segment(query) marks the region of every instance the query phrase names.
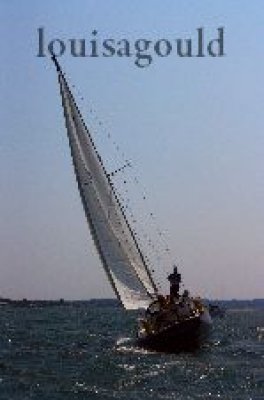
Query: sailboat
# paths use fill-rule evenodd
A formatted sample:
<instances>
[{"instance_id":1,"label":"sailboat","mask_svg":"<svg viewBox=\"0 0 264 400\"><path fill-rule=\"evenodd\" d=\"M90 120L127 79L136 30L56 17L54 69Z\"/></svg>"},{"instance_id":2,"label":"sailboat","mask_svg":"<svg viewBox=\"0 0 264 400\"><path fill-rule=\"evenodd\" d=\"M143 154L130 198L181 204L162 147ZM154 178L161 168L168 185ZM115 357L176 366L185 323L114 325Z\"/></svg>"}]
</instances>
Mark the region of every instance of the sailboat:
<instances>
[{"instance_id":1,"label":"sailboat","mask_svg":"<svg viewBox=\"0 0 264 400\"><path fill-rule=\"evenodd\" d=\"M111 174L107 172L92 136L85 123L68 84L65 76L55 56L51 56L57 71L68 139L74 168L79 191L86 217L95 246L108 279L119 301L126 310L147 310L145 315L139 322L137 340L140 345L158 350L172 351L187 339L192 343L199 337L202 329L210 323L210 317L205 307L199 302L195 302L188 297L192 310L183 318L178 318L178 313L169 306L171 300L167 301L168 316L162 323L162 318L156 318L167 312L163 306L157 313L157 306L162 298L166 300L164 296L160 295L157 286L151 273L151 269L140 247L135 233L130 224L111 178Z\"/></svg>"}]
</instances>

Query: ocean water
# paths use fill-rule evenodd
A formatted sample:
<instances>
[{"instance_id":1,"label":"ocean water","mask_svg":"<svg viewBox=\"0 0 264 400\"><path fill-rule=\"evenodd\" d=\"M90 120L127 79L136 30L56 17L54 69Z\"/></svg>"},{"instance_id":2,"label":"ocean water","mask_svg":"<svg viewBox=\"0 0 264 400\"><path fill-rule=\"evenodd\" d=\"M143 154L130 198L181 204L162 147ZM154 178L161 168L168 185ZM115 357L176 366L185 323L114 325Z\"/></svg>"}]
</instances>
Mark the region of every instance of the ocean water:
<instances>
[{"instance_id":1,"label":"ocean water","mask_svg":"<svg viewBox=\"0 0 264 400\"><path fill-rule=\"evenodd\" d=\"M198 350L192 353L160 354L144 350L137 347L134 340L136 328L137 312L126 312L111 302L107 303L96 302L70 303L54 305L0 305L0 400L7 400L72 400L86 399L93 400L126 399L130 400L161 399L175 399L179 400L198 399L264 399L264 309L229 310L223 319L215 318L211 335L207 342Z\"/></svg>"}]
</instances>

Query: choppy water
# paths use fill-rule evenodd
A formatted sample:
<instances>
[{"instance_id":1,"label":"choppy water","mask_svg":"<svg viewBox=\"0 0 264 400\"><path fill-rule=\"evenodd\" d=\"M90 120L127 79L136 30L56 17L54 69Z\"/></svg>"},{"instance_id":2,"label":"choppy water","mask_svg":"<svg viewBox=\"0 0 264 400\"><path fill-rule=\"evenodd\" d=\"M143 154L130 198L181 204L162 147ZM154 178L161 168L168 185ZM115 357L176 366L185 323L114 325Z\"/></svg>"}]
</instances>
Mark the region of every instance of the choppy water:
<instances>
[{"instance_id":1,"label":"choppy water","mask_svg":"<svg viewBox=\"0 0 264 400\"><path fill-rule=\"evenodd\" d=\"M4 305L0 307L0 400L17 400L34 399L38 400L113 399L143 400L148 399L175 399L179 400L198 399L264 399L264 312L260 310L229 310L224 319L215 319L211 339L196 353L184 353L172 355L152 353L137 348L133 341L136 313L132 312L128 313L113 305L105 306L100 303L68 303L63 305L40 307Z\"/></svg>"}]
</instances>

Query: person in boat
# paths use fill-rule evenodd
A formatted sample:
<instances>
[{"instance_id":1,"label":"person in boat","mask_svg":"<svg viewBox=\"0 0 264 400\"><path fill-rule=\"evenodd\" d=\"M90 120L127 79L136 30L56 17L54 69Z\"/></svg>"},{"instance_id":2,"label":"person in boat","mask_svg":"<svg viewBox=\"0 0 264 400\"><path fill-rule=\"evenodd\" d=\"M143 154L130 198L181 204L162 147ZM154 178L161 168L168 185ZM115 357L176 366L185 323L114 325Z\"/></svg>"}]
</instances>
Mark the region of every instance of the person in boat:
<instances>
[{"instance_id":1,"label":"person in boat","mask_svg":"<svg viewBox=\"0 0 264 400\"><path fill-rule=\"evenodd\" d=\"M174 268L173 273L169 274L167 279L169 280L170 286L170 296L171 300L178 299L181 280L181 275L178 271L178 270L177 266L174 266Z\"/></svg>"},{"instance_id":2,"label":"person in boat","mask_svg":"<svg viewBox=\"0 0 264 400\"><path fill-rule=\"evenodd\" d=\"M192 297L191 298L188 290L184 290L183 295L184 296L182 296L187 305L188 305L191 315L194 315L195 314L195 310L196 310L195 304Z\"/></svg>"},{"instance_id":3,"label":"person in boat","mask_svg":"<svg viewBox=\"0 0 264 400\"><path fill-rule=\"evenodd\" d=\"M153 316L159 314L166 306L166 300L164 296L160 295L158 295L156 300L153 301L149 306L146 311L146 316Z\"/></svg>"},{"instance_id":4,"label":"person in boat","mask_svg":"<svg viewBox=\"0 0 264 400\"><path fill-rule=\"evenodd\" d=\"M168 313L169 311L167 299L162 295L158 295L156 299L149 306L146 311L145 316L145 328L148 333L153 333L159 330L159 329L166 321L168 317Z\"/></svg>"},{"instance_id":5,"label":"person in boat","mask_svg":"<svg viewBox=\"0 0 264 400\"><path fill-rule=\"evenodd\" d=\"M189 291L185 289L182 295L178 304L178 310L177 308L178 315L180 319L188 317L192 314L193 314L191 300L189 296Z\"/></svg>"}]
</instances>

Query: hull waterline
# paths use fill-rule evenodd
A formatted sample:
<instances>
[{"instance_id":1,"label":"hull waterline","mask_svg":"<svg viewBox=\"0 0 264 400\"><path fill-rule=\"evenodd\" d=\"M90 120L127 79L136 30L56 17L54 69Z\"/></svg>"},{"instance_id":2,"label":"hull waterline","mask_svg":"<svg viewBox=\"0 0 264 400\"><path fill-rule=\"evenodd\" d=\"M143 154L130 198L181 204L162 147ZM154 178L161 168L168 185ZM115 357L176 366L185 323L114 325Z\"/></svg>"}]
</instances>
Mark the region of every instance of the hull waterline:
<instances>
[{"instance_id":1,"label":"hull waterline","mask_svg":"<svg viewBox=\"0 0 264 400\"><path fill-rule=\"evenodd\" d=\"M177 322L169 326L164 328L158 332L149 334L143 337L139 337L137 339L139 346L152 350L166 352L177 352L182 350L191 351L199 348L209 335L212 323L209 313L204 313L200 315L188 318L185 321Z\"/></svg>"}]
</instances>

